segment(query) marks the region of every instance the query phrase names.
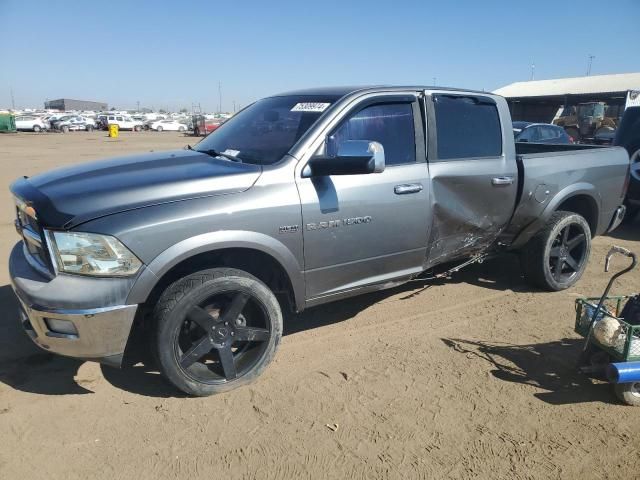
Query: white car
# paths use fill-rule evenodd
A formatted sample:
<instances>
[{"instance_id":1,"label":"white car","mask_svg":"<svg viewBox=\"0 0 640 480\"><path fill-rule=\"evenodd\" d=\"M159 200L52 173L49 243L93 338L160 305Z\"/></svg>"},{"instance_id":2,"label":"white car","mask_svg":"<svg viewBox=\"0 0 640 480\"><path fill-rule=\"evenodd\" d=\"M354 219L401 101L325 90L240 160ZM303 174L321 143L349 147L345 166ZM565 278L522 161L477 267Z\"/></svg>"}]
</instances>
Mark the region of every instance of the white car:
<instances>
[{"instance_id":1,"label":"white car","mask_svg":"<svg viewBox=\"0 0 640 480\"><path fill-rule=\"evenodd\" d=\"M83 130L92 131L95 127L95 123L92 119L88 119L84 117L80 116L72 116L67 118L63 119L56 123L56 128L61 131L65 133L71 130L77 131L78 130Z\"/></svg>"},{"instance_id":2,"label":"white car","mask_svg":"<svg viewBox=\"0 0 640 480\"><path fill-rule=\"evenodd\" d=\"M129 116L125 115L109 115L107 118L107 125L115 124L119 126L119 130L131 130L138 131L142 130L143 122L138 120L135 120Z\"/></svg>"},{"instance_id":3,"label":"white car","mask_svg":"<svg viewBox=\"0 0 640 480\"><path fill-rule=\"evenodd\" d=\"M155 130L159 132L165 131L175 131L184 132L187 130L187 126L184 124L174 120L160 120L152 123L148 125L151 130Z\"/></svg>"},{"instance_id":4,"label":"white car","mask_svg":"<svg viewBox=\"0 0 640 480\"><path fill-rule=\"evenodd\" d=\"M33 116L24 115L20 115L15 117L15 124L17 130L39 132L43 130L47 130L50 128L50 124L41 118Z\"/></svg>"}]
</instances>

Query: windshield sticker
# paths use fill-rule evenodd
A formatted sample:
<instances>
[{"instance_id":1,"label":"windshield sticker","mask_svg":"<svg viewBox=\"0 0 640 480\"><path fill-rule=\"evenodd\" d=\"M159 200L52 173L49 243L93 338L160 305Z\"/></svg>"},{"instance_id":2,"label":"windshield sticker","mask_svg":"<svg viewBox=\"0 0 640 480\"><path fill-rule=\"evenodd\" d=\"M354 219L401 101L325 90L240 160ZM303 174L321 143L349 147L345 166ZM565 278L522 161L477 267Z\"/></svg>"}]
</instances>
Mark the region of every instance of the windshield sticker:
<instances>
[{"instance_id":1,"label":"windshield sticker","mask_svg":"<svg viewBox=\"0 0 640 480\"><path fill-rule=\"evenodd\" d=\"M240 152L241 151L230 149L225 149L223 153L227 155L230 155L236 157Z\"/></svg>"},{"instance_id":2,"label":"windshield sticker","mask_svg":"<svg viewBox=\"0 0 640 480\"><path fill-rule=\"evenodd\" d=\"M330 105L330 103L306 102L304 103L298 103L290 110L293 112L322 112L326 110Z\"/></svg>"}]
</instances>

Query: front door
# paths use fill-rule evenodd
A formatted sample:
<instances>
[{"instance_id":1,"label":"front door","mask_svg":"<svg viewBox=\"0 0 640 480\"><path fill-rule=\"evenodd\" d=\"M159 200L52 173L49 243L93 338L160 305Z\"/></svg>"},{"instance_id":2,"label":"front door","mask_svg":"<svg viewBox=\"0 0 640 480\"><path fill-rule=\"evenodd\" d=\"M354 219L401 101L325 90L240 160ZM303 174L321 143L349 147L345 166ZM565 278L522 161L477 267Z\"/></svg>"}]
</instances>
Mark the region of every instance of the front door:
<instances>
[{"instance_id":1,"label":"front door","mask_svg":"<svg viewBox=\"0 0 640 480\"><path fill-rule=\"evenodd\" d=\"M350 140L378 141L384 148L386 167L381 173L303 178L297 178L302 208L307 299L328 296L420 272L424 259L428 234L429 202L428 168L425 159L422 123L417 102L399 96L397 102L386 94L383 104L370 100L354 108L328 137L330 145Z\"/></svg>"},{"instance_id":2,"label":"front door","mask_svg":"<svg viewBox=\"0 0 640 480\"><path fill-rule=\"evenodd\" d=\"M498 105L490 96L444 93L436 94L428 98L430 137L436 141L430 142L429 158L432 193L433 224L430 238L427 266L433 266L444 262L468 257L483 251L493 244L508 223L514 211L517 193L518 177L511 125L502 125L499 118L508 118L509 112L506 103Z\"/></svg>"}]
</instances>

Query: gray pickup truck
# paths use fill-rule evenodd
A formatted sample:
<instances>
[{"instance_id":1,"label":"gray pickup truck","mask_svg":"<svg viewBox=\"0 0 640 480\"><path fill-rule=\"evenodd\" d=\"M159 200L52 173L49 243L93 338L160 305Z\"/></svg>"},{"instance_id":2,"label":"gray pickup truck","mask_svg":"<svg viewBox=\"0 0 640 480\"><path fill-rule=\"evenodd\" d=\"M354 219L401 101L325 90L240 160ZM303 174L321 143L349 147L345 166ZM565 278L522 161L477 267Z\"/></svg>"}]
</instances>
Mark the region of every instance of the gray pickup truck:
<instances>
[{"instance_id":1,"label":"gray pickup truck","mask_svg":"<svg viewBox=\"0 0 640 480\"><path fill-rule=\"evenodd\" d=\"M147 331L161 371L174 386L191 395L207 395L232 389L257 377L273 358L283 332L282 307L296 311L346 297L398 285L447 264L454 266L502 251L519 251L525 278L534 286L550 290L566 289L580 279L589 258L591 238L616 228L623 218L630 157L624 149L576 145L514 144L509 110L503 98L483 92L423 87L316 88L264 98L244 109L193 148L119 158L62 169L15 181L11 187L17 206L16 228L22 239L11 252L10 276L21 306L21 322L38 347L60 354L120 366L133 329Z\"/></svg>"}]
</instances>

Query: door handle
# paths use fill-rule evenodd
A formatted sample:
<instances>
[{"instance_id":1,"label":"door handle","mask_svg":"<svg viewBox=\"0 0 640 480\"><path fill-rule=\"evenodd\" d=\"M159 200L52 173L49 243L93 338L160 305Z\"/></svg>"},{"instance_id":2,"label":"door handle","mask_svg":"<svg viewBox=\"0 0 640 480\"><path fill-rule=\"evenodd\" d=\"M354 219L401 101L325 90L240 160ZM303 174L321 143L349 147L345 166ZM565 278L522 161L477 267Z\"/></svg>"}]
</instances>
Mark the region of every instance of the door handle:
<instances>
[{"instance_id":1,"label":"door handle","mask_svg":"<svg viewBox=\"0 0 640 480\"><path fill-rule=\"evenodd\" d=\"M503 176L501 177L496 177L492 178L492 184L495 186L502 186L509 185L513 184L514 180L514 178L510 176Z\"/></svg>"},{"instance_id":2,"label":"door handle","mask_svg":"<svg viewBox=\"0 0 640 480\"><path fill-rule=\"evenodd\" d=\"M423 190L423 185L418 183L416 184L406 184L398 185L394 187L394 193L398 195L417 193Z\"/></svg>"}]
</instances>

